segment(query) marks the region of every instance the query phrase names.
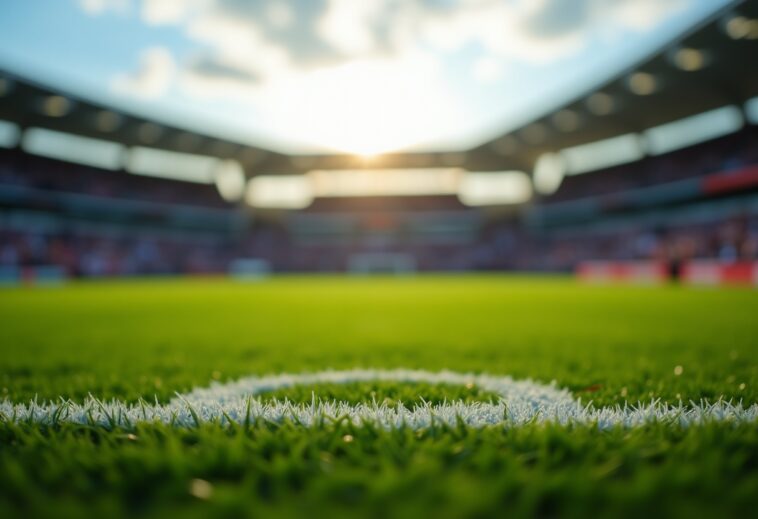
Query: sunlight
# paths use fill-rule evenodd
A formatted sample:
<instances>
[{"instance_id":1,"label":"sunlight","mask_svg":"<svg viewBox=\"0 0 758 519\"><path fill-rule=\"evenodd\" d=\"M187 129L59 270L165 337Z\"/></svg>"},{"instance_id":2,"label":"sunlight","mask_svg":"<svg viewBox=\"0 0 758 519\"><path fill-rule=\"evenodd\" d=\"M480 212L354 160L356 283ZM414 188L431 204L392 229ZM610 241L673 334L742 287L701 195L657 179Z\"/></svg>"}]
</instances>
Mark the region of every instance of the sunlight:
<instances>
[{"instance_id":1,"label":"sunlight","mask_svg":"<svg viewBox=\"0 0 758 519\"><path fill-rule=\"evenodd\" d=\"M409 58L360 60L333 67L320 69L273 83L266 91L271 121L295 131L296 137L311 144L340 152L352 153L369 159L379 154L419 144L442 133L460 112L452 96L436 82L437 64L430 56L415 55ZM439 110L439 106L445 106L446 110Z\"/></svg>"}]
</instances>

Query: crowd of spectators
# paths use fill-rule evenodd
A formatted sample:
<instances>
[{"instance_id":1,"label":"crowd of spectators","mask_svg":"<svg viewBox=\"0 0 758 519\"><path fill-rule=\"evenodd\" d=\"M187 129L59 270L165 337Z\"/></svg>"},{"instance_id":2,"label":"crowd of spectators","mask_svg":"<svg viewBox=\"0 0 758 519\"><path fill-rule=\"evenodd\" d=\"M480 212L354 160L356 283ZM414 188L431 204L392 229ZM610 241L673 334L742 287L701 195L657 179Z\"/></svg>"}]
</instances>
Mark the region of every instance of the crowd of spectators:
<instances>
[{"instance_id":1,"label":"crowd of spectators","mask_svg":"<svg viewBox=\"0 0 758 519\"><path fill-rule=\"evenodd\" d=\"M232 248L218 242L202 240L179 240L175 238L113 237L102 234L65 234L0 230L0 267L40 267L53 265L61 268L68 277L91 277L166 274L203 274L224 272L232 258Z\"/></svg>"},{"instance_id":2,"label":"crowd of spectators","mask_svg":"<svg viewBox=\"0 0 758 519\"><path fill-rule=\"evenodd\" d=\"M717 259L723 262L758 261L758 215L695 225L629 228L613 232L575 231L568 233L555 232L548 235L535 235L515 225L500 226L486 230L477 238L464 243L415 243L411 239L399 244L390 240L385 244L366 245L366 241L347 240L337 243L298 243L283 228L263 225L247 231L241 241L164 237L126 236L115 237L104 234L47 233L0 230L0 267L18 267L55 265L63 268L67 275L87 277L157 274L197 274L224 273L235 258L252 257L265 259L278 271L339 271L347 269L351 255L367 252L403 253L413 257L419 270L483 270L570 271L581 261L597 259L612 260L660 260Z\"/></svg>"},{"instance_id":3,"label":"crowd of spectators","mask_svg":"<svg viewBox=\"0 0 758 519\"><path fill-rule=\"evenodd\" d=\"M758 164L758 131L753 127L747 127L740 132L701 144L693 148L687 148L656 157L648 157L636 162L584 174L569 176L564 179L557 192L543 199L543 203L551 203L602 195L620 191L657 185L719 172L736 170L744 166Z\"/></svg>"},{"instance_id":4,"label":"crowd of spectators","mask_svg":"<svg viewBox=\"0 0 758 519\"><path fill-rule=\"evenodd\" d=\"M599 227L596 222L546 229L527 228L514 213L495 219L480 213L482 225L474 225L471 231L461 231L449 241L423 238L418 228L429 214L470 216L474 210L464 208L455 197L408 198L398 199L323 199L299 215L317 226L323 215L349 216L364 223L340 235L327 236L323 229L302 240L292 220L253 218L247 227L224 233L183 228L170 218L129 227L122 214L98 227L80 225L81 214L66 215L61 208L49 209L46 217L55 223L47 226L19 224L18 211L33 213L47 210L39 207L0 206L0 270L57 265L67 276L84 277L165 274L224 273L236 258L258 258L268 261L276 271L345 271L353 255L367 253L406 254L421 270L462 270L507 269L531 271L570 271L581 261L594 259L684 261L694 258L711 258L726 262L758 260L758 212L728 213L718 217L666 221L660 218L652 223L629 214L621 225ZM222 201L214 187L132 175L122 172L108 172L28 155L16 150L0 150L0 190L24 187L52 193L72 192L109 199L116 198L171 204L234 208ZM754 128L697 147L606 170L568 178L557 194L538 203L602 195L614 191L670 182L758 163L758 142ZM436 230L452 227L448 221L436 223ZM412 214L416 220L404 221L401 214Z\"/></svg>"},{"instance_id":5,"label":"crowd of spectators","mask_svg":"<svg viewBox=\"0 0 758 519\"><path fill-rule=\"evenodd\" d=\"M483 268L555 271L569 271L582 261L599 259L612 261L651 260L667 262L697 259L713 259L726 263L758 260L758 213L694 224L643 226L630 226L610 231L576 230L538 235L527 233L515 226L502 226L491 229L480 253Z\"/></svg>"},{"instance_id":6,"label":"crowd of spectators","mask_svg":"<svg viewBox=\"0 0 758 519\"><path fill-rule=\"evenodd\" d=\"M5 186L18 186L56 192L91 195L96 197L119 198L131 200L210 207L226 207L230 205L222 199L213 185L179 182L167 179L133 175L122 171L104 171L100 169L45 158L27 154L17 150L0 150L0 190Z\"/></svg>"}]
</instances>

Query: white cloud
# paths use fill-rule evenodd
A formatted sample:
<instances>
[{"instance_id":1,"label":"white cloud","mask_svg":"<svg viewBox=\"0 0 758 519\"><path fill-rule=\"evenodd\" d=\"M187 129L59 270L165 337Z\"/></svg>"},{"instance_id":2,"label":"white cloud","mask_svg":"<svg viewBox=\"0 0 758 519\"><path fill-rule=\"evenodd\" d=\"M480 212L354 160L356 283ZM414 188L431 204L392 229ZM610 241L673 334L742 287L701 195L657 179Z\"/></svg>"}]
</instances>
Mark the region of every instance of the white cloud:
<instances>
[{"instance_id":1,"label":"white cloud","mask_svg":"<svg viewBox=\"0 0 758 519\"><path fill-rule=\"evenodd\" d=\"M87 14L93 16L100 15L105 13L111 11L121 14L128 12L131 8L131 0L78 0L78 3L81 9Z\"/></svg>"},{"instance_id":2,"label":"white cloud","mask_svg":"<svg viewBox=\"0 0 758 519\"><path fill-rule=\"evenodd\" d=\"M381 18L382 10L389 4L380 0L328 0L326 9L316 22L315 27L317 34L337 50L349 56L359 55L374 51L378 44L374 28L372 24Z\"/></svg>"},{"instance_id":3,"label":"white cloud","mask_svg":"<svg viewBox=\"0 0 758 519\"><path fill-rule=\"evenodd\" d=\"M423 49L443 56L473 46L481 51L470 63L473 79L484 82L501 80L503 69L516 62L538 67L575 55L588 45L593 37L618 37L624 31L645 31L653 27L662 19L675 13L685 0L523 0L462 0L444 3L430 0L324 0L323 7L312 1L299 2L276 0L142 0L142 16L147 24L178 24L188 37L199 44L205 61L216 60L219 66L197 70L188 59L188 75L209 88L193 90L212 92L211 84L220 85L220 95L227 95L232 82L240 82L238 90L268 81L277 81L283 76L295 77L319 67L332 67L354 59L393 58L398 59ZM81 0L85 2L119 2L128 0ZM241 74L226 73L232 68L238 68ZM218 81L212 81L214 72L221 72Z\"/></svg>"},{"instance_id":4,"label":"white cloud","mask_svg":"<svg viewBox=\"0 0 758 519\"><path fill-rule=\"evenodd\" d=\"M686 6L685 0L670 0L666 1L654 0L625 0L618 3L615 10L612 14L616 23L631 29L642 31L647 31L652 29L662 20L674 14Z\"/></svg>"},{"instance_id":5,"label":"white cloud","mask_svg":"<svg viewBox=\"0 0 758 519\"><path fill-rule=\"evenodd\" d=\"M141 15L143 20L150 25L157 25L172 24L180 22L186 18L198 2L194 0L142 0L142 4Z\"/></svg>"},{"instance_id":6,"label":"white cloud","mask_svg":"<svg viewBox=\"0 0 758 519\"><path fill-rule=\"evenodd\" d=\"M227 67L235 67L251 76L259 77L272 78L288 69L290 55L285 48L272 42L263 35L258 25L245 20L240 20L219 14L214 16L199 17L191 21L187 26L187 33L190 37L212 47L212 58Z\"/></svg>"},{"instance_id":7,"label":"white cloud","mask_svg":"<svg viewBox=\"0 0 758 519\"><path fill-rule=\"evenodd\" d=\"M166 49L148 49L137 72L115 78L114 89L143 97L159 97L174 83L187 96L242 103L265 117L266 128L331 145L352 141L356 149L372 138L380 148L401 147L448 126L456 127L452 114L463 117L462 101L449 90L452 58L467 54L470 82L501 83L513 66L540 68L578 55L589 46L650 30L684 6L686 0L454 0L300 0L141 0L141 17L148 25L174 25L196 44L190 54L173 58ZM99 13L102 4L129 0L80 0Z\"/></svg>"},{"instance_id":8,"label":"white cloud","mask_svg":"<svg viewBox=\"0 0 758 519\"><path fill-rule=\"evenodd\" d=\"M171 53L167 49L160 47L154 47L145 50L142 54L139 69L133 73L120 75L114 78L112 85L115 92L143 98L157 98L165 94L170 87L175 75L176 65Z\"/></svg>"},{"instance_id":9,"label":"white cloud","mask_svg":"<svg viewBox=\"0 0 758 519\"><path fill-rule=\"evenodd\" d=\"M226 65L222 62L216 61L200 61L179 71L178 83L183 92L194 98L211 99L229 99L246 104L253 104L259 99L260 93L259 81L256 76L243 71L233 65Z\"/></svg>"},{"instance_id":10,"label":"white cloud","mask_svg":"<svg viewBox=\"0 0 758 519\"><path fill-rule=\"evenodd\" d=\"M295 18L295 13L293 9L289 4L282 0L274 0L269 2L266 8L266 18L272 25L278 28L285 28L291 26Z\"/></svg>"},{"instance_id":11,"label":"white cloud","mask_svg":"<svg viewBox=\"0 0 758 519\"><path fill-rule=\"evenodd\" d=\"M575 55L586 47L595 38L622 38L626 32L643 32L654 28L663 20L675 14L686 5L685 0L518 0L509 3L496 0L474 0L457 4L457 8L443 9L426 8L420 15L416 15L416 32L425 42L442 51L451 52L472 44L480 46L487 54L534 65L546 64Z\"/></svg>"}]
</instances>

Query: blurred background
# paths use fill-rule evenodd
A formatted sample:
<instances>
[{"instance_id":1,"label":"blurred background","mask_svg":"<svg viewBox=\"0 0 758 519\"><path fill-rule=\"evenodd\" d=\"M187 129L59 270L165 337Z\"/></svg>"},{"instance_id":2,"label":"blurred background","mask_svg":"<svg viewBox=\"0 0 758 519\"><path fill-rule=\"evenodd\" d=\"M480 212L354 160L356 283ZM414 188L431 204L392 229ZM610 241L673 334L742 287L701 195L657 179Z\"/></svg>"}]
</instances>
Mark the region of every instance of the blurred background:
<instances>
[{"instance_id":1,"label":"blurred background","mask_svg":"<svg viewBox=\"0 0 758 519\"><path fill-rule=\"evenodd\" d=\"M673 277L698 282L758 282L758 2L719 0L387 0L259 1L223 0L5 0L0 7L0 282L59 281L66 278L182 274L227 274L249 278L273 272L396 272L493 270L573 272L590 279L664 280Z\"/></svg>"}]
</instances>

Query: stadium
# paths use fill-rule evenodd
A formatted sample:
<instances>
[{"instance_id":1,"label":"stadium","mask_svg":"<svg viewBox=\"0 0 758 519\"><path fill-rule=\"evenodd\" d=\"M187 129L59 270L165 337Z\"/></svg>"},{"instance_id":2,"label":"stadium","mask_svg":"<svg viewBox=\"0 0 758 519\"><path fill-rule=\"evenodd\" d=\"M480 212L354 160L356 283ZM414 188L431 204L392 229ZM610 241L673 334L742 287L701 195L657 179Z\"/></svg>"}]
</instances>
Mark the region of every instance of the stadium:
<instances>
[{"instance_id":1,"label":"stadium","mask_svg":"<svg viewBox=\"0 0 758 519\"><path fill-rule=\"evenodd\" d=\"M751 517L758 497L758 2L697 0L401 2L175 0L47 0L0 5L0 515L7 517L92 516L317 517L565 517Z\"/></svg>"}]
</instances>

